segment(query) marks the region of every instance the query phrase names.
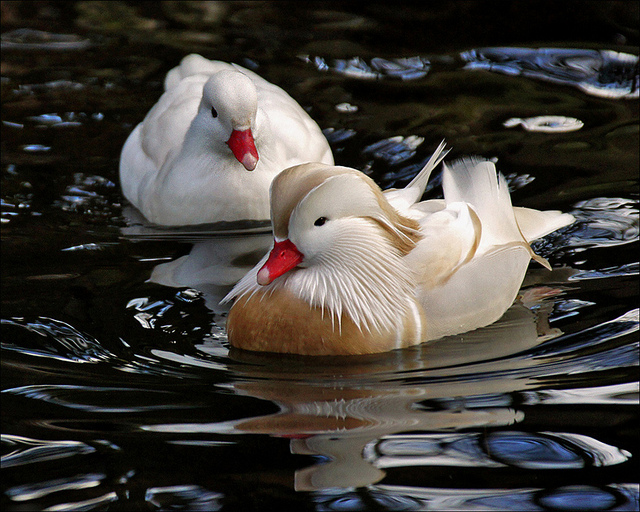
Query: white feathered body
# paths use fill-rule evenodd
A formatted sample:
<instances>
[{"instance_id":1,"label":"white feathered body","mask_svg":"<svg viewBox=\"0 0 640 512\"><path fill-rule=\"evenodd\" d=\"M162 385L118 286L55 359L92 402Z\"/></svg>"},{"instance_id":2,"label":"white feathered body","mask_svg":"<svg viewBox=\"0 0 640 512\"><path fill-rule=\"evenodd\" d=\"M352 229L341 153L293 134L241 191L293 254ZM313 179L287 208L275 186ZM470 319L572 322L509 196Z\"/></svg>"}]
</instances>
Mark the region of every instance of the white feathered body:
<instances>
[{"instance_id":1,"label":"white feathered body","mask_svg":"<svg viewBox=\"0 0 640 512\"><path fill-rule=\"evenodd\" d=\"M263 287L256 282L259 271L270 264L272 256L266 257L238 283L227 298L237 297L228 321L230 343L241 348L310 354L354 354L390 350L482 327L496 321L513 303L532 257L546 265L546 261L532 253L529 242L574 221L572 215L512 207L506 182L491 162L468 159L443 167L444 200L418 202L430 173L443 157L441 145L423 171L404 189L382 192L369 178L352 169L311 164L290 169L277 178L272 187L272 220L276 241L287 239L305 256L301 263ZM327 219L319 228L313 220ZM286 312L302 317L297 320Z\"/></svg>"},{"instance_id":2,"label":"white feathered body","mask_svg":"<svg viewBox=\"0 0 640 512\"><path fill-rule=\"evenodd\" d=\"M165 80L165 92L140 124L131 133L122 150L120 166L120 178L124 196L153 223L165 225L181 225L250 219L269 219L269 185L276 174L286 167L309 161L334 162L330 148L320 129L299 104L284 91L251 71L235 64L209 60L194 54L184 58L180 65L169 72ZM244 115L242 101L253 94L257 98L257 108L245 116L253 117L251 126L259 160L254 170L248 172L234 156L227 144L232 127L222 119L226 103L231 116ZM214 125L210 117L210 108L203 106L203 91L207 83L212 90L212 80L216 75L227 77L227 83L211 91L216 108L221 113L219 123ZM249 78L256 92L243 93L244 83L234 84L235 73Z\"/></svg>"}]
</instances>

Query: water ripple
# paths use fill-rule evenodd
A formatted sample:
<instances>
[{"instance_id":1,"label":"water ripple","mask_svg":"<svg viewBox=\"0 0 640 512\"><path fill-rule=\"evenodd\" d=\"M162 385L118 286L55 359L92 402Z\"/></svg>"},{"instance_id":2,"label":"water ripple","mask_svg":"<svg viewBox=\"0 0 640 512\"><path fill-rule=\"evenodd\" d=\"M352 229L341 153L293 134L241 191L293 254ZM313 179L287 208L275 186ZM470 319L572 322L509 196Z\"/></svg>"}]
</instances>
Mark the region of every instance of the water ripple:
<instances>
[{"instance_id":1,"label":"water ripple","mask_svg":"<svg viewBox=\"0 0 640 512\"><path fill-rule=\"evenodd\" d=\"M511 75L518 75L576 87L587 94L612 99L634 99L639 97L638 56L609 50L542 48L537 49L509 47L475 49L461 53L461 58L466 62L465 69L474 70L486 70Z\"/></svg>"},{"instance_id":2,"label":"water ripple","mask_svg":"<svg viewBox=\"0 0 640 512\"><path fill-rule=\"evenodd\" d=\"M90 40L74 34L59 34L26 28L20 28L2 34L1 43L2 50L70 51L85 50L93 45Z\"/></svg>"},{"instance_id":3,"label":"water ripple","mask_svg":"<svg viewBox=\"0 0 640 512\"><path fill-rule=\"evenodd\" d=\"M521 394L524 398L524 403L528 405L534 405L538 404L553 405L560 404L564 405L575 404L631 405L635 406L640 405L639 388L639 382L632 382L607 386L577 388L566 390L543 390L522 392Z\"/></svg>"},{"instance_id":4,"label":"water ripple","mask_svg":"<svg viewBox=\"0 0 640 512\"><path fill-rule=\"evenodd\" d=\"M606 444L588 436L571 433L561 433L497 432L489 435L485 440L487 452L491 454L492 458L502 461L509 466L530 469L560 469L581 468L587 466L601 467L623 463L632 456L629 452Z\"/></svg>"},{"instance_id":5,"label":"water ripple","mask_svg":"<svg viewBox=\"0 0 640 512\"><path fill-rule=\"evenodd\" d=\"M224 495L218 492L214 492L197 485L177 485L166 487L153 487L146 490L145 497L145 501L149 504L162 510L176 510L180 509L213 511L222 509Z\"/></svg>"},{"instance_id":6,"label":"water ripple","mask_svg":"<svg viewBox=\"0 0 640 512\"><path fill-rule=\"evenodd\" d=\"M428 59L418 56L406 58L386 59L378 57L373 58L368 62L358 56L348 59L334 59L329 63L322 57L301 56L302 61L311 62L319 71L331 71L352 78L370 80L385 78L397 78L403 80L413 80L425 77L430 69L430 63Z\"/></svg>"},{"instance_id":7,"label":"water ripple","mask_svg":"<svg viewBox=\"0 0 640 512\"><path fill-rule=\"evenodd\" d=\"M575 352L584 349L591 350L597 346L624 336L631 335L638 332L640 323L639 318L639 309L633 309L614 319L563 337L541 346L535 353L540 355L545 354L556 356L574 352L572 362L576 364L582 364L587 361L577 358ZM600 367L607 367L621 363L618 358L609 359L614 353L629 352L630 357L637 349L637 343L631 343L626 346L616 347L609 351L602 351L595 355ZM637 360L630 359L625 357L626 365L634 366L638 364ZM585 358L591 358L592 354L587 354ZM592 365L588 365L591 370L596 369Z\"/></svg>"},{"instance_id":8,"label":"water ripple","mask_svg":"<svg viewBox=\"0 0 640 512\"><path fill-rule=\"evenodd\" d=\"M97 363L113 360L116 356L107 350L93 337L79 331L67 323L50 318L39 317L34 321L27 321L21 318L7 319L1 319L2 326L12 326L22 328L43 338L37 346L29 347L20 346L10 342L2 342L2 349L16 351L33 356L50 358L73 363Z\"/></svg>"},{"instance_id":9,"label":"water ripple","mask_svg":"<svg viewBox=\"0 0 640 512\"><path fill-rule=\"evenodd\" d=\"M126 354L121 356L104 347L99 341L88 334L80 331L69 324L58 320L44 317L38 317L31 322L23 318L2 319L1 323L4 329L9 327L23 329L36 336L19 336L20 342L8 341L2 341L2 349L28 356L69 363L107 364L108 367L121 372L179 378L194 378L193 374L180 367L171 367L167 364L168 358L162 361L153 358L143 354ZM17 337L7 334L3 335L3 340L12 340ZM203 333L204 337L210 339L210 335Z\"/></svg>"},{"instance_id":10,"label":"water ripple","mask_svg":"<svg viewBox=\"0 0 640 512\"><path fill-rule=\"evenodd\" d=\"M68 185L60 198L54 202L54 206L58 207L64 211L84 214L92 216L97 218L104 217L110 218L116 216L114 206L114 201L110 196L116 192L116 185L108 179L101 176L93 175L86 175L82 173L75 173L73 177L73 184Z\"/></svg>"},{"instance_id":11,"label":"water ripple","mask_svg":"<svg viewBox=\"0 0 640 512\"><path fill-rule=\"evenodd\" d=\"M638 499L637 484L610 484L603 487L583 485L553 487L543 490L529 487L504 489L485 488L481 489L384 485L376 485L364 490L344 492L329 489L316 493L314 500L318 505L317 510L332 511L370 510L372 505L387 510L435 510L445 512L457 512L463 510L477 510L501 512L505 510L529 512L551 510L578 510L586 512L596 510L637 511Z\"/></svg>"},{"instance_id":12,"label":"water ripple","mask_svg":"<svg viewBox=\"0 0 640 512\"><path fill-rule=\"evenodd\" d=\"M15 435L3 434L1 438L5 448L11 450L2 457L2 469L18 466L37 463L71 457L77 455L83 455L96 452L96 448L79 441L67 441L63 440L53 441L39 440Z\"/></svg>"},{"instance_id":13,"label":"water ripple","mask_svg":"<svg viewBox=\"0 0 640 512\"><path fill-rule=\"evenodd\" d=\"M421 145L424 141L423 137L413 135L408 137L398 136L387 138L365 147L362 151L363 154L372 156L383 161L389 165L393 166L406 161L415 155L417 147Z\"/></svg>"},{"instance_id":14,"label":"water ripple","mask_svg":"<svg viewBox=\"0 0 640 512\"><path fill-rule=\"evenodd\" d=\"M143 412L160 410L187 409L200 407L192 399L180 398L179 394L168 391L119 387L101 387L70 385L33 385L2 390L2 394L20 396L70 408L98 413L120 413Z\"/></svg>"},{"instance_id":15,"label":"water ripple","mask_svg":"<svg viewBox=\"0 0 640 512\"><path fill-rule=\"evenodd\" d=\"M532 243L533 250L546 258L552 255L575 254L581 253L587 249L611 247L637 242L640 238L640 227L638 202L632 199L613 197L597 197L578 202L570 213L577 219L573 224ZM633 269L634 263L626 265Z\"/></svg>"},{"instance_id":16,"label":"water ripple","mask_svg":"<svg viewBox=\"0 0 640 512\"><path fill-rule=\"evenodd\" d=\"M68 478L59 479L39 482L35 484L30 484L12 487L6 491L7 496L13 501L22 502L41 498L53 493L67 491L73 491L95 487L99 486L106 477L106 475L97 473L91 473Z\"/></svg>"},{"instance_id":17,"label":"water ripple","mask_svg":"<svg viewBox=\"0 0 640 512\"><path fill-rule=\"evenodd\" d=\"M379 468L414 466L443 466L496 468L508 466L529 469L576 469L588 466L598 467L616 465L627 461L631 456L630 452L607 444L585 435L570 433L542 432L499 431L485 435L468 433L448 434L393 435L365 447L365 458Z\"/></svg>"},{"instance_id":18,"label":"water ripple","mask_svg":"<svg viewBox=\"0 0 640 512\"><path fill-rule=\"evenodd\" d=\"M577 203L571 213L577 218L577 226L571 231L572 236L568 241L570 247L588 246L603 247L632 242L639 239L640 228L638 212L638 202L630 199L605 197L597 197Z\"/></svg>"},{"instance_id":19,"label":"water ripple","mask_svg":"<svg viewBox=\"0 0 640 512\"><path fill-rule=\"evenodd\" d=\"M563 133L575 131L581 129L585 124L578 119L570 117L545 115L527 118L511 118L503 122L504 128L512 128L521 125L526 131L548 133Z\"/></svg>"}]
</instances>

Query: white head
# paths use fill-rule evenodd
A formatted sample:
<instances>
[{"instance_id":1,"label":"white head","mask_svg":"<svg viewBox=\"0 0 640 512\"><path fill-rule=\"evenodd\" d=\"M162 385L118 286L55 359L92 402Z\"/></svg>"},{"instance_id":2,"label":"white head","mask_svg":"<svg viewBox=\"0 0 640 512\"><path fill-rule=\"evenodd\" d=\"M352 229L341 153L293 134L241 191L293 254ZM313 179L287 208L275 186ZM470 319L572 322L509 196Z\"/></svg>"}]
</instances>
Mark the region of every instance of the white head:
<instances>
[{"instance_id":1,"label":"white head","mask_svg":"<svg viewBox=\"0 0 640 512\"><path fill-rule=\"evenodd\" d=\"M259 157L254 140L254 132L258 105L256 88L251 79L239 71L226 70L214 74L204 85L202 98L193 125L198 131L199 136L212 143L221 147L225 144L238 161L250 172L256 167Z\"/></svg>"},{"instance_id":2,"label":"white head","mask_svg":"<svg viewBox=\"0 0 640 512\"><path fill-rule=\"evenodd\" d=\"M383 330L401 320L413 291L410 272L402 262L402 256L413 248L418 238L417 224L401 215L389 205L377 185L368 177L354 169L312 163L295 166L284 171L274 179L271 189L271 215L275 239L274 248L257 274L258 285L273 287L284 286L310 304L327 310L339 321L344 312L361 328Z\"/></svg>"}]
</instances>

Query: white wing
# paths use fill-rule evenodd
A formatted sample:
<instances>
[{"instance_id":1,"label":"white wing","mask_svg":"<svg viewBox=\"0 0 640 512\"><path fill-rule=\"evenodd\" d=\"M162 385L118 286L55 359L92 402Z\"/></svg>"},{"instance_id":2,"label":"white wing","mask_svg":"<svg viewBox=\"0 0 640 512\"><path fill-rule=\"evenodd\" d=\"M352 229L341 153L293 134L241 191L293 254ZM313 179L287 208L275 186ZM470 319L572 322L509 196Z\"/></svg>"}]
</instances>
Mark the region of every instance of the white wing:
<instances>
[{"instance_id":1,"label":"white wing","mask_svg":"<svg viewBox=\"0 0 640 512\"><path fill-rule=\"evenodd\" d=\"M472 260L458 269L442 286L434 287L418 286L417 297L427 316L427 339L433 339L452 334L469 331L495 322L511 306L517 295L530 261L530 255L526 247L520 244L503 246Z\"/></svg>"}]
</instances>

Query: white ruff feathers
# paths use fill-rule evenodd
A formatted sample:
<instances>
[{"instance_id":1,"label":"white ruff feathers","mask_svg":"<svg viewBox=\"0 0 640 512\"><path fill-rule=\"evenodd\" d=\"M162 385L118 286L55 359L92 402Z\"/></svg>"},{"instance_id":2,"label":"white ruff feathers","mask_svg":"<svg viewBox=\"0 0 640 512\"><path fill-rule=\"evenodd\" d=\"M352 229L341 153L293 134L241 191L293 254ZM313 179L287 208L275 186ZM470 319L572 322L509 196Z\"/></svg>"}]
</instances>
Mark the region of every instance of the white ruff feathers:
<instances>
[{"instance_id":1,"label":"white ruff feathers","mask_svg":"<svg viewBox=\"0 0 640 512\"><path fill-rule=\"evenodd\" d=\"M415 286L412 282L413 275L403 262L402 257L384 235L382 229L371 220L351 216L345 224L344 233L340 233L331 249L318 256L308 267L300 267L278 278L265 287L258 286L255 276L260 264L236 285L223 301L261 290L270 291L285 289L309 304L320 309L331 317L334 328L341 329L342 315L348 316L361 331L376 332L402 332L404 319L415 301Z\"/></svg>"}]
</instances>

